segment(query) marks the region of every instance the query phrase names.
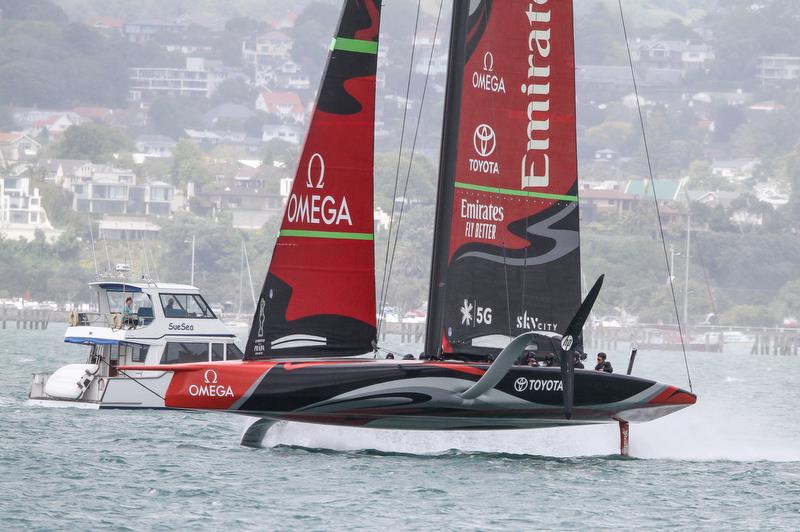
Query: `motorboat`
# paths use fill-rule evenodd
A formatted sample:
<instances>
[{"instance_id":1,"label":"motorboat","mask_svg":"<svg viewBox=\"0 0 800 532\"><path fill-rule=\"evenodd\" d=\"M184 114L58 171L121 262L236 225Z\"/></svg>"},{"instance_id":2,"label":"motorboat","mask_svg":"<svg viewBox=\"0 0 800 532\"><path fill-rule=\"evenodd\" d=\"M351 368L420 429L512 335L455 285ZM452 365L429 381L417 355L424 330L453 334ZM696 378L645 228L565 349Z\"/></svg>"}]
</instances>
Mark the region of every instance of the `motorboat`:
<instances>
[{"instance_id":1,"label":"motorboat","mask_svg":"<svg viewBox=\"0 0 800 532\"><path fill-rule=\"evenodd\" d=\"M189 285L161 283L145 279L138 282L129 282L123 279L108 279L90 283L97 300L97 312L71 312L64 338L65 343L81 346L88 351L83 362L67 364L50 373L33 373L28 400L34 404L50 406L76 406L88 408L165 408L164 398L171 376L169 372L140 370L139 367L161 364L184 364L242 359L243 353L235 343L236 335L224 326L209 306L198 288Z\"/></svg>"}]
</instances>

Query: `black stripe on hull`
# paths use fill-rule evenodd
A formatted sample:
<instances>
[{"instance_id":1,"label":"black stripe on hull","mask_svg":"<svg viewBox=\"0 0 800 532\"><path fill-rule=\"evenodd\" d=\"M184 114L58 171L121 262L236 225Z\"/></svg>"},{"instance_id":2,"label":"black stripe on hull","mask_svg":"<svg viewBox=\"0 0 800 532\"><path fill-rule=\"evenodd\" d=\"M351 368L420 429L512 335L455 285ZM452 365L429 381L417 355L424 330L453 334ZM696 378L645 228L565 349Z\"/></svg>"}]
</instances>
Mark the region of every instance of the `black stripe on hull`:
<instances>
[{"instance_id":1,"label":"black stripe on hull","mask_svg":"<svg viewBox=\"0 0 800 532\"><path fill-rule=\"evenodd\" d=\"M661 417L691 403L662 404L651 402L672 387L644 379L585 370L576 372L575 406L571 420L563 419L561 377L557 368L534 368L523 366L513 368L495 388L475 400L464 400L459 395L480 378L480 372L489 366L456 366L452 369L445 364L339 363L306 366L281 364L273 368L236 411L245 414L274 419L333 425L412 430L469 430L518 429L605 423L617 420L646 421Z\"/></svg>"}]
</instances>

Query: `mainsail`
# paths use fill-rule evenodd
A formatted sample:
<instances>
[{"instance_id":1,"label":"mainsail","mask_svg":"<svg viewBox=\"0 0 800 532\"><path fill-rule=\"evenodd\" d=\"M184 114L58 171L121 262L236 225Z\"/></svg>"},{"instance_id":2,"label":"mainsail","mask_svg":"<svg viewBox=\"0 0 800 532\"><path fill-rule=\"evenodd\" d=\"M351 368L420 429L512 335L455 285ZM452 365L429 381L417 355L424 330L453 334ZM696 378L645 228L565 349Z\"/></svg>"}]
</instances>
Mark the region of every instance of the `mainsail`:
<instances>
[{"instance_id":1,"label":"mainsail","mask_svg":"<svg viewBox=\"0 0 800 532\"><path fill-rule=\"evenodd\" d=\"M443 139L426 345L426 352L480 353L476 346L489 344L493 336L513 337L529 330L561 332L580 303L580 261L579 252L572 2L568 0L475 0L455 2Z\"/></svg>"},{"instance_id":2,"label":"mainsail","mask_svg":"<svg viewBox=\"0 0 800 532\"><path fill-rule=\"evenodd\" d=\"M267 276L259 299L246 349L246 358L357 355L371 350L376 336L373 230L373 179L375 84L380 16L380 0L346 0L329 58Z\"/></svg>"}]
</instances>

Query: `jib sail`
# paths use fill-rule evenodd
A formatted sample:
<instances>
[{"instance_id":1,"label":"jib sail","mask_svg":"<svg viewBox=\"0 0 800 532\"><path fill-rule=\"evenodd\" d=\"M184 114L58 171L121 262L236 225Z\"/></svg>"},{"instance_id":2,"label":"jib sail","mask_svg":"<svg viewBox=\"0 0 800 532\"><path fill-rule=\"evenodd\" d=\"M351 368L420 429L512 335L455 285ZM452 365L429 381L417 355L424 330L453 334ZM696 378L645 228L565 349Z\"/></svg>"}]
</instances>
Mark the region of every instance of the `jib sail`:
<instances>
[{"instance_id":1,"label":"jib sail","mask_svg":"<svg viewBox=\"0 0 800 532\"><path fill-rule=\"evenodd\" d=\"M474 349L529 330L562 332L580 302L580 263L579 252L572 2L567 0L474 0L455 3L443 140L426 348L427 352L482 352Z\"/></svg>"},{"instance_id":2,"label":"jib sail","mask_svg":"<svg viewBox=\"0 0 800 532\"><path fill-rule=\"evenodd\" d=\"M298 356L336 356L361 354L371 349L376 336L373 231L373 170L375 89L380 13L380 0L346 0L336 36L333 40L325 73L282 222L269 270L259 299L246 349L246 358Z\"/></svg>"}]
</instances>

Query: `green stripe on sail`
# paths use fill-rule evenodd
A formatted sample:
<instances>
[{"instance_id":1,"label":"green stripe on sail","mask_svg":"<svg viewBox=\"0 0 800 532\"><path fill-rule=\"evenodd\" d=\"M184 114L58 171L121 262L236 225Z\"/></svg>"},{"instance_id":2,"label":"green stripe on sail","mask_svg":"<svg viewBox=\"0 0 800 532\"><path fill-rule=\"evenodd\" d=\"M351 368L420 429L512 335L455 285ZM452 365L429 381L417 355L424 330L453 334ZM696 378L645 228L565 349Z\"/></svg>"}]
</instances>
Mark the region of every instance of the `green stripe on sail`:
<instances>
[{"instance_id":1,"label":"green stripe on sail","mask_svg":"<svg viewBox=\"0 0 800 532\"><path fill-rule=\"evenodd\" d=\"M338 37L336 37L332 45L332 49L346 51L370 54L374 55L378 53L378 43L373 41L361 40Z\"/></svg>"},{"instance_id":2,"label":"green stripe on sail","mask_svg":"<svg viewBox=\"0 0 800 532\"><path fill-rule=\"evenodd\" d=\"M280 231L279 235L289 237L317 238L336 239L360 240L373 241L373 234L369 233L356 233L344 232L324 231L302 230L293 230L287 229Z\"/></svg>"},{"instance_id":3,"label":"green stripe on sail","mask_svg":"<svg viewBox=\"0 0 800 532\"><path fill-rule=\"evenodd\" d=\"M529 197L575 202L578 202L578 197L573 195L565 195L545 193L527 191L501 188L471 184L459 182L455 182L455 187L463 189L485 192L505 195Z\"/></svg>"}]
</instances>

